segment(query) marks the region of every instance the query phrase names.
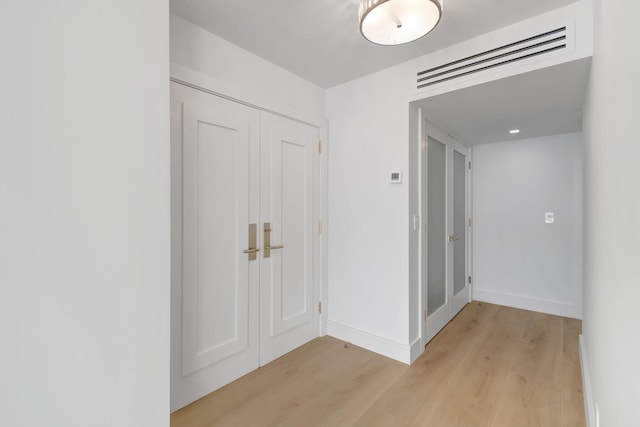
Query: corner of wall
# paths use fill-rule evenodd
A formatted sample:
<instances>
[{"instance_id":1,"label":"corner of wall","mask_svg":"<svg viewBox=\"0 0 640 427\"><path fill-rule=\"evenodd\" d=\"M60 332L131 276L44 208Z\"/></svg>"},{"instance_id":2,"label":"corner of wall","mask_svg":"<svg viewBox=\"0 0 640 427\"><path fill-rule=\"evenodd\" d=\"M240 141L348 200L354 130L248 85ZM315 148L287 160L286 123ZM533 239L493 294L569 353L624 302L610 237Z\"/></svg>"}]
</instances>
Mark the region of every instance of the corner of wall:
<instances>
[{"instance_id":1,"label":"corner of wall","mask_svg":"<svg viewBox=\"0 0 640 427\"><path fill-rule=\"evenodd\" d=\"M337 339L344 341L406 364L410 364L417 358L416 354L419 350L420 345L420 340L415 341L410 345L403 344L374 334L331 321L327 321L327 334Z\"/></svg>"},{"instance_id":2,"label":"corner of wall","mask_svg":"<svg viewBox=\"0 0 640 427\"><path fill-rule=\"evenodd\" d=\"M595 407L591 387L591 383L587 353L587 349L585 343L582 333L579 337L579 353L583 387L583 391L585 411L585 416L587 427L596 427L595 418Z\"/></svg>"}]
</instances>

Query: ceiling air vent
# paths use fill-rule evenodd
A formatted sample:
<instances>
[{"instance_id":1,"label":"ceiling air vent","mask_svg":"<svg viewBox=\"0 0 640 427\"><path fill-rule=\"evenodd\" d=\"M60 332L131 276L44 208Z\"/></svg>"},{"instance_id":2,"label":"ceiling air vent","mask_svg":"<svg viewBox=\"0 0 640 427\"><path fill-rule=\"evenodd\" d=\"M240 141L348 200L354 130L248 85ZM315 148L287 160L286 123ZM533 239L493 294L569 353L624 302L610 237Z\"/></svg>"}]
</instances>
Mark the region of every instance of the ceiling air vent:
<instances>
[{"instance_id":1,"label":"ceiling air vent","mask_svg":"<svg viewBox=\"0 0 640 427\"><path fill-rule=\"evenodd\" d=\"M566 25L559 28L473 55L429 69L417 73L417 88L419 89L501 66L566 48Z\"/></svg>"}]
</instances>

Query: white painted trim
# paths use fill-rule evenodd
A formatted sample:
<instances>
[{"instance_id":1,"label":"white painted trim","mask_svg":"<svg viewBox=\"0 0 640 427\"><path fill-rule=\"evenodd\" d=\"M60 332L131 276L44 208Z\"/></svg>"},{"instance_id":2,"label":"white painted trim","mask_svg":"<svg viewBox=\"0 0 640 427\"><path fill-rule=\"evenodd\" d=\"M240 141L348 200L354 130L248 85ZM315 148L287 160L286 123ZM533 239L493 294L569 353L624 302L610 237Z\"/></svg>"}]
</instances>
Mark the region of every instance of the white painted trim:
<instances>
[{"instance_id":1,"label":"white painted trim","mask_svg":"<svg viewBox=\"0 0 640 427\"><path fill-rule=\"evenodd\" d=\"M419 352L420 344L420 339L416 339L411 345L404 344L373 334L331 321L327 321L327 334L337 339L345 341L387 357L401 362L406 364L410 364L412 360L412 354Z\"/></svg>"},{"instance_id":2,"label":"white painted trim","mask_svg":"<svg viewBox=\"0 0 640 427\"><path fill-rule=\"evenodd\" d=\"M427 277L427 270L426 259L428 255L427 241L425 237L425 228L428 223L428 206L426 181L427 173L427 140L428 136L427 129L430 126L427 121L422 108L420 108L418 121L419 129L419 194L418 194L420 218L420 233L418 245L418 275L419 279L418 281L420 304L419 309L421 346L423 350L428 342L427 337L427 285L426 281Z\"/></svg>"},{"instance_id":3,"label":"white painted trim","mask_svg":"<svg viewBox=\"0 0 640 427\"><path fill-rule=\"evenodd\" d=\"M596 415L595 406L592 393L587 352L585 343L582 333L579 337L579 351L583 388L583 393L585 410L586 426L589 427L596 427Z\"/></svg>"},{"instance_id":4,"label":"white painted trim","mask_svg":"<svg viewBox=\"0 0 640 427\"><path fill-rule=\"evenodd\" d=\"M251 107L266 111L308 124L315 127L320 128L325 124L325 118L319 116L304 114L284 103L275 102L270 99L258 96L240 85L230 84L198 71L189 68L171 61L170 68L170 78L175 81L222 97Z\"/></svg>"},{"instance_id":5,"label":"white painted trim","mask_svg":"<svg viewBox=\"0 0 640 427\"><path fill-rule=\"evenodd\" d=\"M471 146L468 142L463 140L456 136L452 136L444 132L431 122L427 116L422 116L426 121L426 133L427 137L433 138L444 144L452 146L455 149L468 155Z\"/></svg>"},{"instance_id":6,"label":"white painted trim","mask_svg":"<svg viewBox=\"0 0 640 427\"><path fill-rule=\"evenodd\" d=\"M426 340L426 343L430 342L453 318L452 311L452 301L446 301L442 306L438 308L435 312L428 316L426 323L426 332L425 336Z\"/></svg>"},{"instance_id":7,"label":"white painted trim","mask_svg":"<svg viewBox=\"0 0 640 427\"><path fill-rule=\"evenodd\" d=\"M422 340L420 336L416 338L415 338L409 347L410 353L410 364L414 363L422 354L425 350L425 346L422 345Z\"/></svg>"},{"instance_id":8,"label":"white painted trim","mask_svg":"<svg viewBox=\"0 0 640 427\"><path fill-rule=\"evenodd\" d=\"M412 344L411 361L415 360L419 355L413 353L413 347L422 335L423 324L421 286L421 258L422 224L421 195L422 181L421 176L422 146L421 142L422 128L421 109L410 104L409 130L409 139L408 143L410 163L408 168L409 192L408 227L409 271L409 340ZM417 349L425 348L418 344Z\"/></svg>"},{"instance_id":9,"label":"white painted trim","mask_svg":"<svg viewBox=\"0 0 640 427\"><path fill-rule=\"evenodd\" d=\"M467 160L471 166L467 175L467 183L468 189L467 200L468 206L467 219L471 221L471 226L467 228L467 274L471 279L471 283L467 283L469 295L469 302L473 302L474 286L475 286L473 278L473 253L475 222L473 218L473 195L474 187L473 174L474 170L473 163L473 146L468 146Z\"/></svg>"},{"instance_id":10,"label":"white painted trim","mask_svg":"<svg viewBox=\"0 0 640 427\"><path fill-rule=\"evenodd\" d=\"M571 303L542 299L514 294L510 294L480 289L476 287L473 290L473 300L527 310L551 314L566 317L581 319L579 307Z\"/></svg>"},{"instance_id":11,"label":"white painted trim","mask_svg":"<svg viewBox=\"0 0 640 427\"><path fill-rule=\"evenodd\" d=\"M320 129L320 139L322 142L322 151L319 156L319 178L318 182L319 188L319 220L322 225L322 232L318 238L319 250L319 284L320 300L322 304L322 312L320 315L320 336L327 335L327 322L329 309L328 286L328 239L329 235L328 214L328 170L327 163L329 146L328 129L329 124L326 119L323 126Z\"/></svg>"}]
</instances>

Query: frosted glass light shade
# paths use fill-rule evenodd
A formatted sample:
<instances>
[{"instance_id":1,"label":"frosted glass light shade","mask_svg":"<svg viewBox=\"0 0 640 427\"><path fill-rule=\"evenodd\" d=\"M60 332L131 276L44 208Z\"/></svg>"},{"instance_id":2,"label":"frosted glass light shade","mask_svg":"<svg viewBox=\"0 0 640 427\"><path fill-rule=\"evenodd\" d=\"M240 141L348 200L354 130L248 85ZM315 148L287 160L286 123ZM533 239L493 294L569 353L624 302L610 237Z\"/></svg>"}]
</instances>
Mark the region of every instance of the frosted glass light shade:
<instances>
[{"instance_id":1,"label":"frosted glass light shade","mask_svg":"<svg viewBox=\"0 0 640 427\"><path fill-rule=\"evenodd\" d=\"M441 4L436 0L359 0L359 10L360 30L364 37L374 43L382 45L397 45L407 43L418 39L430 32L439 22L442 12Z\"/></svg>"}]
</instances>

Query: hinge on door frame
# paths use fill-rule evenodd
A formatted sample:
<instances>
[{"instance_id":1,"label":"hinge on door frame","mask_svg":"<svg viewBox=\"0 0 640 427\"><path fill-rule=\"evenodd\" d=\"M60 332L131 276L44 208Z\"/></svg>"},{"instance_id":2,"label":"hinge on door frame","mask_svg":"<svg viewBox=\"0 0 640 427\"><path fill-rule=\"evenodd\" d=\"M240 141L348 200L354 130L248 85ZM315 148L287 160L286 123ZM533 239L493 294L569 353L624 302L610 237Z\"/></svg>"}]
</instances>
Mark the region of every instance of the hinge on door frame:
<instances>
[{"instance_id":1,"label":"hinge on door frame","mask_svg":"<svg viewBox=\"0 0 640 427\"><path fill-rule=\"evenodd\" d=\"M472 277L470 276L468 276L468 284L471 284L472 282Z\"/></svg>"},{"instance_id":2,"label":"hinge on door frame","mask_svg":"<svg viewBox=\"0 0 640 427\"><path fill-rule=\"evenodd\" d=\"M470 171L471 167L471 161L469 161L468 164L468 168Z\"/></svg>"},{"instance_id":3,"label":"hinge on door frame","mask_svg":"<svg viewBox=\"0 0 640 427\"><path fill-rule=\"evenodd\" d=\"M322 234L322 222L319 221L318 224L318 234Z\"/></svg>"},{"instance_id":4,"label":"hinge on door frame","mask_svg":"<svg viewBox=\"0 0 640 427\"><path fill-rule=\"evenodd\" d=\"M318 141L318 153L321 154L322 152L322 141L320 141L322 140Z\"/></svg>"},{"instance_id":5,"label":"hinge on door frame","mask_svg":"<svg viewBox=\"0 0 640 427\"><path fill-rule=\"evenodd\" d=\"M468 227L472 227L472 221L470 217L468 220Z\"/></svg>"},{"instance_id":6,"label":"hinge on door frame","mask_svg":"<svg viewBox=\"0 0 640 427\"><path fill-rule=\"evenodd\" d=\"M318 302L318 314L322 314L322 302Z\"/></svg>"}]
</instances>

